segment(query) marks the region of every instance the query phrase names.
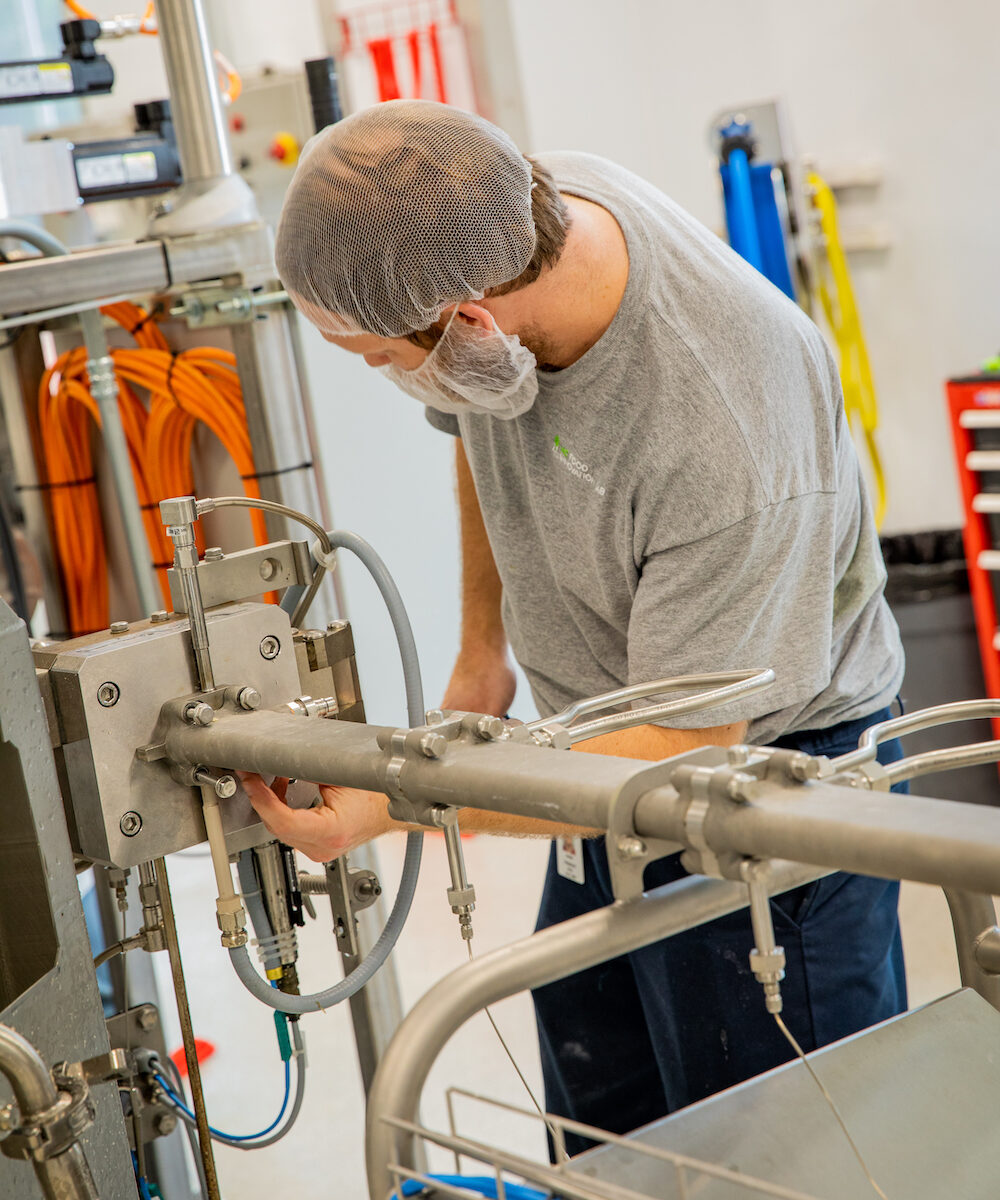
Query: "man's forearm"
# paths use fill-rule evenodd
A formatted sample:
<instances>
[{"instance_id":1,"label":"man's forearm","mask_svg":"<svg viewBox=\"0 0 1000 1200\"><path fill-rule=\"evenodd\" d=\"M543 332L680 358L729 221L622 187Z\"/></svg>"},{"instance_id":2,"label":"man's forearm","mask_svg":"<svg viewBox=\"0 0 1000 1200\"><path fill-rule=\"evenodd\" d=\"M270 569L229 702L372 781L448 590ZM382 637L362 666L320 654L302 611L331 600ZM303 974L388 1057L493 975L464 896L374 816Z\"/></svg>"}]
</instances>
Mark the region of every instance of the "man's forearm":
<instances>
[{"instance_id":1,"label":"man's forearm","mask_svg":"<svg viewBox=\"0 0 1000 1200\"><path fill-rule=\"evenodd\" d=\"M464 657L476 658L494 655L505 659L507 646L501 615L502 586L483 520L471 471L460 439L456 439L456 460L458 503L460 518L462 569L462 615L461 652Z\"/></svg>"}]
</instances>

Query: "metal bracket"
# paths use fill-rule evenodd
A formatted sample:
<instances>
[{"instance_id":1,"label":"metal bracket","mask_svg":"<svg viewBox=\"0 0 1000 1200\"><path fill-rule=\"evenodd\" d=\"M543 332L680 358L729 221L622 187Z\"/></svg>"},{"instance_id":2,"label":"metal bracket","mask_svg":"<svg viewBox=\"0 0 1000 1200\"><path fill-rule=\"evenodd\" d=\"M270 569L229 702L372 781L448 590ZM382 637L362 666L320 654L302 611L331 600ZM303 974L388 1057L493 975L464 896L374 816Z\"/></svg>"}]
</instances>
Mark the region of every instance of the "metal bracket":
<instances>
[{"instance_id":1,"label":"metal bracket","mask_svg":"<svg viewBox=\"0 0 1000 1200\"><path fill-rule=\"evenodd\" d=\"M381 887L376 874L368 869L349 869L346 856L324 864L326 882L334 923L334 931L340 953L347 957L358 958L360 954L355 914L373 905L381 893Z\"/></svg>"},{"instance_id":2,"label":"metal bracket","mask_svg":"<svg viewBox=\"0 0 1000 1200\"><path fill-rule=\"evenodd\" d=\"M681 845L655 839L641 838L635 830L634 817L636 805L641 795L656 787L671 785L681 762L703 761L706 756L716 765L724 753L717 748L708 748L652 764L638 771L626 783L610 803L606 849L613 895L620 901L635 899L643 893L643 874L648 863L684 849Z\"/></svg>"},{"instance_id":3,"label":"metal bracket","mask_svg":"<svg viewBox=\"0 0 1000 1200\"><path fill-rule=\"evenodd\" d=\"M303 589L309 584L314 567L308 542L302 541L282 541L224 554L219 551L197 563L197 571L203 606L208 609L224 603L238 602L271 591L279 591L291 587ZM176 569L170 568L167 573L175 613L185 613L187 605Z\"/></svg>"}]
</instances>

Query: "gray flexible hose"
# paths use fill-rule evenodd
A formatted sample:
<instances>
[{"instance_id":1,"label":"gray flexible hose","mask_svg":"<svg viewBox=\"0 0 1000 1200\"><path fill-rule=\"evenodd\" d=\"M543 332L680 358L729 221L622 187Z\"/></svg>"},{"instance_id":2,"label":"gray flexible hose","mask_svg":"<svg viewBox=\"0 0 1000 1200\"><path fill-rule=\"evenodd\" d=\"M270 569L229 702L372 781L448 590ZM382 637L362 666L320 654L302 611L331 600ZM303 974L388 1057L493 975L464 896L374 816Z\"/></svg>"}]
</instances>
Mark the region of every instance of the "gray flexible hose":
<instances>
[{"instance_id":1,"label":"gray flexible hose","mask_svg":"<svg viewBox=\"0 0 1000 1200\"><path fill-rule=\"evenodd\" d=\"M33 246L46 256L59 256L68 254L69 250L65 245L46 231L29 222L12 220L6 220L0 223L0 238L16 238Z\"/></svg>"},{"instance_id":2,"label":"gray flexible hose","mask_svg":"<svg viewBox=\"0 0 1000 1200\"><path fill-rule=\"evenodd\" d=\"M402 873L395 902L380 936L364 960L347 976L335 985L321 992L299 996L289 995L271 987L254 969L246 946L229 949L229 954L236 973L247 989L265 1005L288 1014L302 1014L328 1008L349 998L365 986L391 953L407 919L417 884L422 850L422 832L410 832L407 837ZM408 718L411 727L423 724L425 719L423 690L415 641L403 601L388 569L375 551L364 539L346 531L333 531L328 535L332 546L352 551L370 572L383 597L395 632L403 669Z\"/></svg>"},{"instance_id":3,"label":"gray flexible hose","mask_svg":"<svg viewBox=\"0 0 1000 1200\"><path fill-rule=\"evenodd\" d=\"M254 863L253 851L249 849L241 852L237 859L237 871L241 894L255 933L265 970L277 969L281 967L280 957L276 949L272 949L271 953L267 954L267 947L272 944L273 932L260 888L260 883Z\"/></svg>"}]
</instances>

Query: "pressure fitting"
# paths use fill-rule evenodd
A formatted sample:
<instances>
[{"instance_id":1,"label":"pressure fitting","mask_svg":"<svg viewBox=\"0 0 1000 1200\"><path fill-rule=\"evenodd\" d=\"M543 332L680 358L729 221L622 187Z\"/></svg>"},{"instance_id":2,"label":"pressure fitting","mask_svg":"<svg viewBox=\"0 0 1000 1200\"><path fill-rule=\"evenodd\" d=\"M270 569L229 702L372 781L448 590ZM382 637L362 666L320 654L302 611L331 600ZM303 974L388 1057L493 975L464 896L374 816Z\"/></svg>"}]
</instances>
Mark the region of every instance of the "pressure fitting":
<instances>
[{"instance_id":1,"label":"pressure fitting","mask_svg":"<svg viewBox=\"0 0 1000 1200\"><path fill-rule=\"evenodd\" d=\"M785 975L785 956L783 948L776 943L767 882L770 870L768 863L759 860L745 859L740 863L740 875L747 884L749 893L751 922L755 944L749 956L751 970L757 980L763 987L766 1010L773 1015L779 1014L783 1008L780 985Z\"/></svg>"},{"instance_id":2,"label":"pressure fitting","mask_svg":"<svg viewBox=\"0 0 1000 1200\"><path fill-rule=\"evenodd\" d=\"M221 944L226 950L247 945L248 937L246 929L246 915L240 897L236 896L221 896L216 899L217 921L221 934Z\"/></svg>"}]
</instances>

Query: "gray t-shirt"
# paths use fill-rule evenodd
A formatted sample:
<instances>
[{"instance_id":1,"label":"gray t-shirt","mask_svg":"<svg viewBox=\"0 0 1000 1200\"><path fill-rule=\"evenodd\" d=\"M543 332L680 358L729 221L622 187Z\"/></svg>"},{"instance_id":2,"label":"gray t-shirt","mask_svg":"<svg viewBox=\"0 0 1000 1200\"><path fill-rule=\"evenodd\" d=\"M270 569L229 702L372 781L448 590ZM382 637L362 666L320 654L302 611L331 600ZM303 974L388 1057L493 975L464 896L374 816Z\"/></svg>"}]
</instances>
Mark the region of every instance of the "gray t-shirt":
<instances>
[{"instance_id":1,"label":"gray t-shirt","mask_svg":"<svg viewBox=\"0 0 1000 1200\"><path fill-rule=\"evenodd\" d=\"M528 413L509 421L475 413L452 418L428 409L432 425L462 437L503 588L503 616L508 638L543 715L581 697L668 675L772 666L778 679L770 689L714 710L664 722L681 729L749 720L749 740L761 745L787 732L825 728L878 710L893 701L902 680L903 658L898 629L883 596L885 573L874 524L844 411L837 368L819 331L797 307L708 230L643 179L597 156L565 152L541 156L562 191L597 203L615 215L627 242L630 264L624 299L609 329L585 355L563 371L538 373L539 397Z\"/></svg>"}]
</instances>

